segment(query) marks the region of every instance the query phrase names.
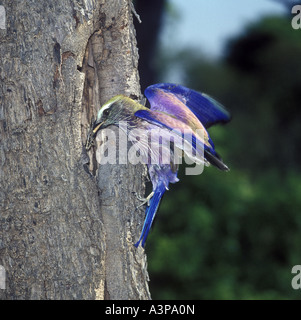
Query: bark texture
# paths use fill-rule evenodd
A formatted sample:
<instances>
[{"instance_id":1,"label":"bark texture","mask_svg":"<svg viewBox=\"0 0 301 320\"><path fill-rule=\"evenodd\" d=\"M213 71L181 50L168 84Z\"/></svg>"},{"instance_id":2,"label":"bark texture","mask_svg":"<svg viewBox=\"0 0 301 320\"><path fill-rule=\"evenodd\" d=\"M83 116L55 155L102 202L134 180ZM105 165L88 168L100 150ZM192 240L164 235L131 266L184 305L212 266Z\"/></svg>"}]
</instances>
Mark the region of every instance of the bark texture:
<instances>
[{"instance_id":1,"label":"bark texture","mask_svg":"<svg viewBox=\"0 0 301 320\"><path fill-rule=\"evenodd\" d=\"M89 155L92 160L89 165L90 173L84 167L88 157L82 153L82 144L85 139L90 120L102 103L115 94L123 92L137 99L140 94L137 67L138 56L129 2L125 0L64 0L59 2L26 0L27 1L4 0L0 3L5 9L5 28L0 31L0 263L6 270L6 290L0 290L0 299L150 299L147 282L146 259L143 249L136 250L133 246L141 228L143 213L132 210L137 204L133 192L143 193L145 167L109 165L97 167L93 150Z\"/></svg>"}]
</instances>

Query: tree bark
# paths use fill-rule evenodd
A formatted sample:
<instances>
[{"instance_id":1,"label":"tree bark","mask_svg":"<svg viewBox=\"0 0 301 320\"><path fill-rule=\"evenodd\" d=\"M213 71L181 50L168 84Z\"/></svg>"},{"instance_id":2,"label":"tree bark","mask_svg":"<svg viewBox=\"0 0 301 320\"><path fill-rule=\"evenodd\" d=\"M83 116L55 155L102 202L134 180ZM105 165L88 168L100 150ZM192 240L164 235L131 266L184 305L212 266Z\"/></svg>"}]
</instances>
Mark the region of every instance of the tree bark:
<instances>
[{"instance_id":1,"label":"tree bark","mask_svg":"<svg viewBox=\"0 0 301 320\"><path fill-rule=\"evenodd\" d=\"M139 235L144 213L132 210L138 205L133 192L144 193L145 170L144 166L118 165L97 166L94 151L89 152L90 161L89 170L85 170L88 160L82 149L90 122L102 103L116 94L123 93L137 99L141 96L137 68L138 56L129 0L63 0L59 2L2 0L5 11L5 28L0 29L0 253L0 263L6 270L6 290L0 290L0 299L150 299L146 266L146 257L143 249L136 250L133 243Z\"/></svg>"}]
</instances>

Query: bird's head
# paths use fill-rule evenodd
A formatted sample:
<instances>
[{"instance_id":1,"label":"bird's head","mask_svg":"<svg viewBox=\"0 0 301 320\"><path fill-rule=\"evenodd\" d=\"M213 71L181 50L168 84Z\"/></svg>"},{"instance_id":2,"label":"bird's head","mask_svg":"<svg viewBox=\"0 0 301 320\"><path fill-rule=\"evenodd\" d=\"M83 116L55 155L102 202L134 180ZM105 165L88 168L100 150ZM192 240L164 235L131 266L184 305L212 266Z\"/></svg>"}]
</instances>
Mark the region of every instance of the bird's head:
<instances>
[{"instance_id":1,"label":"bird's head","mask_svg":"<svg viewBox=\"0 0 301 320\"><path fill-rule=\"evenodd\" d=\"M117 95L108 101L99 109L96 120L93 124L88 135L86 146L86 148L88 151L91 147L98 131L107 127L111 125L118 125L120 121L133 121L135 117L134 113L142 107L139 103L123 95Z\"/></svg>"}]
</instances>

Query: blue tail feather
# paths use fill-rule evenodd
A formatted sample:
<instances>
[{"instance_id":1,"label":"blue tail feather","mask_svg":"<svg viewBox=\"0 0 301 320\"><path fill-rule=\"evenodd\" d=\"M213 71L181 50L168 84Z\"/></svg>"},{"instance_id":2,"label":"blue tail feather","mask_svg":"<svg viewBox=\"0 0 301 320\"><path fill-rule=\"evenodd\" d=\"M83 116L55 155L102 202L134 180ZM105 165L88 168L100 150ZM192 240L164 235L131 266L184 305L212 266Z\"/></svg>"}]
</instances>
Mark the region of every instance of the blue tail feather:
<instances>
[{"instance_id":1,"label":"blue tail feather","mask_svg":"<svg viewBox=\"0 0 301 320\"><path fill-rule=\"evenodd\" d=\"M140 237L138 241L135 245L135 247L138 247L140 242L142 241L142 246L143 248L151 227L157 211L161 200L166 190L166 189L163 183L161 183L163 182L159 183L154 192L154 194L150 201L150 205L146 209L146 215L142 231Z\"/></svg>"}]
</instances>

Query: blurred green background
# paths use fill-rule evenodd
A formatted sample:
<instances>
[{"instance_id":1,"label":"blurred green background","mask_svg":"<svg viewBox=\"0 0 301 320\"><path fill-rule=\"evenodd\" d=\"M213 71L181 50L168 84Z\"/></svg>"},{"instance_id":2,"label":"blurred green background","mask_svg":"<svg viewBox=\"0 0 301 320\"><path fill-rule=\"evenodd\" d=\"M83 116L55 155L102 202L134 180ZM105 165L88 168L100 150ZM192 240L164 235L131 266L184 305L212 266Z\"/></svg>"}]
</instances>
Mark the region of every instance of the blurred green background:
<instances>
[{"instance_id":1,"label":"blurred green background","mask_svg":"<svg viewBox=\"0 0 301 320\"><path fill-rule=\"evenodd\" d=\"M301 154L301 29L295 31L291 25L291 7L285 2L287 13L280 16L265 16L248 25L236 36L228 40L220 57L209 57L193 46L172 51L158 45L162 23L176 11L170 1L151 1L137 0L135 6L144 23L136 25L140 60L140 73L143 89L148 85L158 82L172 82L166 76L176 69L181 73L181 84L209 94L225 105L232 115L232 121L224 126L211 127L209 131L217 150L231 170L227 173L219 171L213 167L206 168L200 176L185 176L183 167L179 174L180 182L170 186L170 190L165 195L146 245L150 278L150 289L153 299L300 299L301 291L292 289L291 282L293 276L291 270L294 265L301 264L301 174L300 170ZM170 19L175 24L178 18Z\"/></svg>"}]
</instances>

